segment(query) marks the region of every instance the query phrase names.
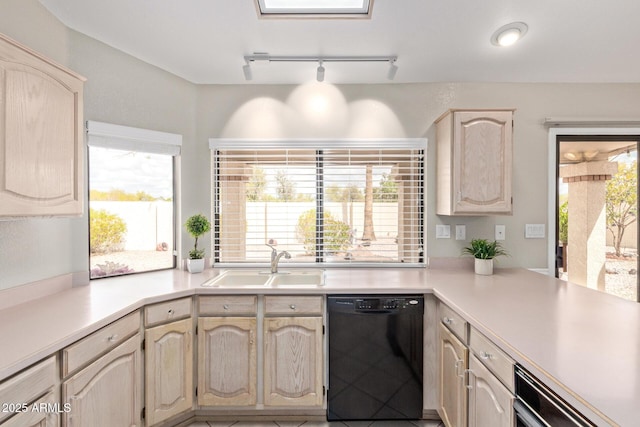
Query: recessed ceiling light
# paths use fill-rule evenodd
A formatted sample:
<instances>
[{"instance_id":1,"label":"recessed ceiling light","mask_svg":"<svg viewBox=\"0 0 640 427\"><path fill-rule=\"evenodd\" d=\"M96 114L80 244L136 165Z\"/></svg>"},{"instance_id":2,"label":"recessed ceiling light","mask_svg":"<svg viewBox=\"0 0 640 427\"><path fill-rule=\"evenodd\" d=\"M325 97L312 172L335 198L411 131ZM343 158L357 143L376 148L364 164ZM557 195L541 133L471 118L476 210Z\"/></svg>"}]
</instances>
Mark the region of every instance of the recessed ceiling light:
<instances>
[{"instance_id":1,"label":"recessed ceiling light","mask_svg":"<svg viewBox=\"0 0 640 427\"><path fill-rule=\"evenodd\" d=\"M512 45L522 38L526 34L528 30L528 26L523 22L514 22L503 26L496 30L491 37L491 43L497 46L504 47Z\"/></svg>"},{"instance_id":2,"label":"recessed ceiling light","mask_svg":"<svg viewBox=\"0 0 640 427\"><path fill-rule=\"evenodd\" d=\"M328 17L356 16L366 17L370 16L373 0L256 0L259 12L263 16L278 17L276 16Z\"/></svg>"}]
</instances>

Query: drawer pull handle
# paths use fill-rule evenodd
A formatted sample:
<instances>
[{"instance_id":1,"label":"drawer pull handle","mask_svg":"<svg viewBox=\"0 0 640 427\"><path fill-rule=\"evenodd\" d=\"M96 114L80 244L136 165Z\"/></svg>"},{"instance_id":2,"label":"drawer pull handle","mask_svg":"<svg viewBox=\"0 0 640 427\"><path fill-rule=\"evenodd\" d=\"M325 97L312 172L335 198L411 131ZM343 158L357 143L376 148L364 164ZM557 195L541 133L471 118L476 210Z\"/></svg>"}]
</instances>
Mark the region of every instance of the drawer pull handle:
<instances>
[{"instance_id":1,"label":"drawer pull handle","mask_svg":"<svg viewBox=\"0 0 640 427\"><path fill-rule=\"evenodd\" d=\"M480 358L484 360L489 360L493 358L492 354L488 353L484 351L483 350L480 354Z\"/></svg>"},{"instance_id":2,"label":"drawer pull handle","mask_svg":"<svg viewBox=\"0 0 640 427\"><path fill-rule=\"evenodd\" d=\"M175 312L174 309L169 309L168 312L168 316L173 316Z\"/></svg>"},{"instance_id":3,"label":"drawer pull handle","mask_svg":"<svg viewBox=\"0 0 640 427\"><path fill-rule=\"evenodd\" d=\"M107 341L112 342L116 341L118 337L118 334L114 334L112 335L108 337L107 336Z\"/></svg>"},{"instance_id":4,"label":"drawer pull handle","mask_svg":"<svg viewBox=\"0 0 640 427\"><path fill-rule=\"evenodd\" d=\"M229 310L229 306L228 304L224 304L223 307L224 310Z\"/></svg>"},{"instance_id":5,"label":"drawer pull handle","mask_svg":"<svg viewBox=\"0 0 640 427\"><path fill-rule=\"evenodd\" d=\"M296 305L295 304L291 304L290 306L291 310L295 310L296 309Z\"/></svg>"},{"instance_id":6,"label":"drawer pull handle","mask_svg":"<svg viewBox=\"0 0 640 427\"><path fill-rule=\"evenodd\" d=\"M442 320L444 324L449 325L451 325L453 322L454 321L450 318L445 316Z\"/></svg>"}]
</instances>

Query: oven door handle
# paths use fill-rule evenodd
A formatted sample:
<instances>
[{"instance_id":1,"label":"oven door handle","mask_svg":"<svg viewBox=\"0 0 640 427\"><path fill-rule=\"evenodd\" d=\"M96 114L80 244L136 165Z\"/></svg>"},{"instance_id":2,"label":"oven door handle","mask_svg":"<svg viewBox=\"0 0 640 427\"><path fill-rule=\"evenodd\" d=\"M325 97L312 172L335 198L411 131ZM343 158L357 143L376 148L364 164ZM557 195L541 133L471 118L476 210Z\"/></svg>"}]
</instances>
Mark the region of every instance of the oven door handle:
<instances>
[{"instance_id":1,"label":"oven door handle","mask_svg":"<svg viewBox=\"0 0 640 427\"><path fill-rule=\"evenodd\" d=\"M513 406L516 413L517 426L532 427L549 427L549 425L541 420L524 404L520 401L516 399L514 402Z\"/></svg>"}]
</instances>

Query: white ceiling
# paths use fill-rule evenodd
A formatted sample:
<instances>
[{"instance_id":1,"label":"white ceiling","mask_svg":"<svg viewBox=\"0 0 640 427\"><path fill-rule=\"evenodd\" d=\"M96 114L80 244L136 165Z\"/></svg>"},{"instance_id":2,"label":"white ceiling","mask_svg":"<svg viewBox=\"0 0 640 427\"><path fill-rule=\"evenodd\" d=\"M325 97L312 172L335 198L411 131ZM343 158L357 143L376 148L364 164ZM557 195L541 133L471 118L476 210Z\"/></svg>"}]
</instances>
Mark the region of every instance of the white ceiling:
<instances>
[{"instance_id":1,"label":"white ceiling","mask_svg":"<svg viewBox=\"0 0 640 427\"><path fill-rule=\"evenodd\" d=\"M43 5L69 27L195 83L226 84L245 84L242 68L244 55L260 52L278 55L325 56L358 55L398 55L396 82L640 82L640 0L375 0L371 19L314 20L306 19L259 19L253 0L39 0ZM355 64L325 63L327 81L333 83L387 83L387 64ZM315 79L315 64L272 63L259 68L254 67L252 84L269 83L301 83ZM500 49L490 43L491 34L501 25L521 20L530 26L527 35L516 45Z\"/></svg>"}]
</instances>

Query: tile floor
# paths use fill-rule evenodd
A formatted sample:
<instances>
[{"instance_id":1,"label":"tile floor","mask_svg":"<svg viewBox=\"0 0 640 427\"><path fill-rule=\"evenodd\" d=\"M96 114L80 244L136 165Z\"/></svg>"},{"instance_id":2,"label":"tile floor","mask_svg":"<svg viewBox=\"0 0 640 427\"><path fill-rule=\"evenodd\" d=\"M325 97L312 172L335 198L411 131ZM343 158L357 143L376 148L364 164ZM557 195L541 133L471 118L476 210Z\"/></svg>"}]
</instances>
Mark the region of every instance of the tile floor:
<instances>
[{"instance_id":1,"label":"tile floor","mask_svg":"<svg viewBox=\"0 0 640 427\"><path fill-rule=\"evenodd\" d=\"M337 422L309 421L305 422L291 421L255 422L246 421L226 422L215 421L205 422L196 422L189 425L189 427L282 427L444 427L444 424L438 421L406 421L398 420L396 421L349 421Z\"/></svg>"}]
</instances>

